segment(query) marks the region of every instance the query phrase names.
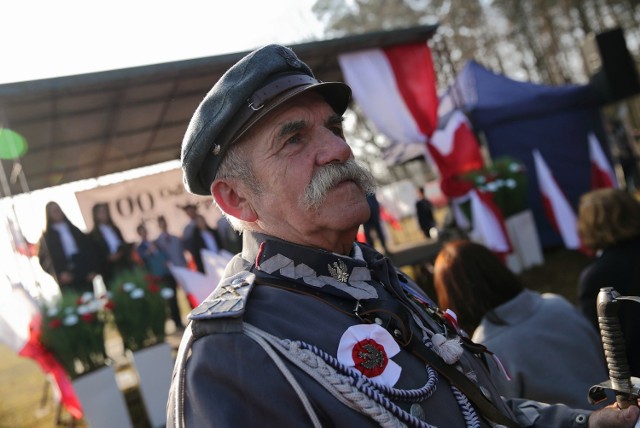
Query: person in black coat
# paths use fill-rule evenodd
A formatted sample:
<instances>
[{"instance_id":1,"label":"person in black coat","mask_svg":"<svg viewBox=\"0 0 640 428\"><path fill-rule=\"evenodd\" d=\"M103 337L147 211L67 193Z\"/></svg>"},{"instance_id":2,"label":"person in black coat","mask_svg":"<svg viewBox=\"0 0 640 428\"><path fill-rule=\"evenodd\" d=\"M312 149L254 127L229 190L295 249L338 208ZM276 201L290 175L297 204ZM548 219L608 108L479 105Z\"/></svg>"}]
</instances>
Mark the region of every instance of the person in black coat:
<instances>
[{"instance_id":1,"label":"person in black coat","mask_svg":"<svg viewBox=\"0 0 640 428\"><path fill-rule=\"evenodd\" d=\"M431 233L431 228L435 227L435 222L433 214L433 210L431 202L426 198L424 190L422 187L418 187L417 190L418 198L415 205L416 209L416 213L419 225L425 236L428 239L432 238Z\"/></svg>"},{"instance_id":2,"label":"person in black coat","mask_svg":"<svg viewBox=\"0 0 640 428\"><path fill-rule=\"evenodd\" d=\"M55 278L62 291L89 292L93 292L93 280L99 269L100 262L98 249L89 236L84 233L68 219L58 204L52 201L47 203L45 207L46 217L46 225L40 242L39 255L39 260L43 269Z\"/></svg>"},{"instance_id":3,"label":"person in black coat","mask_svg":"<svg viewBox=\"0 0 640 428\"><path fill-rule=\"evenodd\" d=\"M92 208L93 228L90 234L100 251L102 260L100 272L107 287L109 286L109 282L116 276L119 271L132 268L134 264L132 254L134 250L132 244L125 241L120 230L114 223L111 217L108 204L104 203L96 203Z\"/></svg>"},{"instance_id":4,"label":"person in black coat","mask_svg":"<svg viewBox=\"0 0 640 428\"><path fill-rule=\"evenodd\" d=\"M597 330L599 329L596 303L599 290L604 287L612 287L623 296L640 296L640 203L632 196L623 190L609 188L596 190L585 194L580 198L578 221L578 231L583 245L595 252L596 256L583 270L580 275L578 288L580 308ZM632 376L640 377L640 305L634 302L625 301L620 304L618 313L625 340L627 356Z\"/></svg>"},{"instance_id":5,"label":"person in black coat","mask_svg":"<svg viewBox=\"0 0 640 428\"><path fill-rule=\"evenodd\" d=\"M198 271L205 273L204 262L201 255L201 249L207 249L215 253L217 253L222 248L220 239L216 230L207 225L205 218L199 214L195 218L195 225L190 231L185 241L185 247L192 257L195 264L196 264Z\"/></svg>"},{"instance_id":6,"label":"person in black coat","mask_svg":"<svg viewBox=\"0 0 640 428\"><path fill-rule=\"evenodd\" d=\"M380 206L375 194L367 194L366 198L369 205L370 213L370 217L363 225L366 243L372 247L374 247L375 242L371 232L374 231L384 250L385 254L389 253L386 243L386 238L381 223Z\"/></svg>"}]
</instances>

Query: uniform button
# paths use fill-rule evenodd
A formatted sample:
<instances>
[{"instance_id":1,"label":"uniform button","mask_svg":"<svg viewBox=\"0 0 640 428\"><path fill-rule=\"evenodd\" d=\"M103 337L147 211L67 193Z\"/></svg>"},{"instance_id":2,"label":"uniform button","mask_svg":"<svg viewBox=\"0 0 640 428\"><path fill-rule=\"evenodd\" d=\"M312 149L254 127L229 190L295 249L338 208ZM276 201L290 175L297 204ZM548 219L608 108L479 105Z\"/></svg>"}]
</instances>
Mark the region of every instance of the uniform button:
<instances>
[{"instance_id":1,"label":"uniform button","mask_svg":"<svg viewBox=\"0 0 640 428\"><path fill-rule=\"evenodd\" d=\"M375 323L379 325L382 325L383 323L382 319L381 319L377 317L374 320Z\"/></svg>"},{"instance_id":2,"label":"uniform button","mask_svg":"<svg viewBox=\"0 0 640 428\"><path fill-rule=\"evenodd\" d=\"M578 424L582 425L586 424L587 420L587 416L583 414L580 414L576 416L575 421Z\"/></svg>"},{"instance_id":3,"label":"uniform button","mask_svg":"<svg viewBox=\"0 0 640 428\"><path fill-rule=\"evenodd\" d=\"M230 283L233 285L237 285L242 283L245 281L241 278L237 278L235 279Z\"/></svg>"},{"instance_id":4,"label":"uniform button","mask_svg":"<svg viewBox=\"0 0 640 428\"><path fill-rule=\"evenodd\" d=\"M402 337L402 333L399 329L395 329L394 332L393 332L396 337L400 338Z\"/></svg>"},{"instance_id":5,"label":"uniform button","mask_svg":"<svg viewBox=\"0 0 640 428\"><path fill-rule=\"evenodd\" d=\"M423 409L419 404L415 403L411 405L410 410L410 414L414 417L422 421L424 421L426 416Z\"/></svg>"}]
</instances>

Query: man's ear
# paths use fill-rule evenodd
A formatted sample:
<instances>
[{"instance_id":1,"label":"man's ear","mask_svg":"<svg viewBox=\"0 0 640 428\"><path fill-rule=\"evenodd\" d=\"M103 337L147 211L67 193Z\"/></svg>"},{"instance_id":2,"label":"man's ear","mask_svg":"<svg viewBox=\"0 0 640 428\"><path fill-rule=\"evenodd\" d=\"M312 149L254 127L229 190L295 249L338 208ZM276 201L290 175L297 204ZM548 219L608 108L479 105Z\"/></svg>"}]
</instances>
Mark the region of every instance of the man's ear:
<instances>
[{"instance_id":1,"label":"man's ear","mask_svg":"<svg viewBox=\"0 0 640 428\"><path fill-rule=\"evenodd\" d=\"M247 222L255 222L258 218L257 214L254 209L250 201L247 197L249 191L236 180L215 180L212 184L210 190L216 202L225 213L231 216Z\"/></svg>"}]
</instances>

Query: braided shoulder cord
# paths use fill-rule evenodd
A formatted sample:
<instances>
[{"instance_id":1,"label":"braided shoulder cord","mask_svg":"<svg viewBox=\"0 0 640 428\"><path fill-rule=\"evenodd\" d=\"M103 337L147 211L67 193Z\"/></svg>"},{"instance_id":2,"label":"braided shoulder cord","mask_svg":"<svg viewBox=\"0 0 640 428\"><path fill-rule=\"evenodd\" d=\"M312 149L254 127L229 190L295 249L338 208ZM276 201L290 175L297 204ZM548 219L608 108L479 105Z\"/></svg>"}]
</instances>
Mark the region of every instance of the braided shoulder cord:
<instances>
[{"instance_id":1,"label":"braided shoulder cord","mask_svg":"<svg viewBox=\"0 0 640 428\"><path fill-rule=\"evenodd\" d=\"M456 387L451 384L451 389L461 410L461 412L468 428L476 428L480 426L479 418L475 409L465 394ZM423 336L422 340L425 346L429 347L433 347L430 338L433 334L415 314L413 317L418 327L422 330Z\"/></svg>"},{"instance_id":2,"label":"braided shoulder cord","mask_svg":"<svg viewBox=\"0 0 640 428\"><path fill-rule=\"evenodd\" d=\"M467 397L457 388L455 386L451 386L451 389L457 401L468 428L480 428L480 424L478 416L474 408L471 404Z\"/></svg>"},{"instance_id":3,"label":"braided shoulder cord","mask_svg":"<svg viewBox=\"0 0 640 428\"><path fill-rule=\"evenodd\" d=\"M321 358L328 364L344 375L350 376L356 383L360 384L364 387L376 389L387 397L401 401L410 402L419 402L427 399L435 392L438 380L437 372L430 366L426 366L428 377L427 383L421 388L409 390L401 390L384 385L374 384L367 378L356 371L345 366L332 356L312 345L307 344L303 342L297 342L300 347L309 350Z\"/></svg>"}]
</instances>

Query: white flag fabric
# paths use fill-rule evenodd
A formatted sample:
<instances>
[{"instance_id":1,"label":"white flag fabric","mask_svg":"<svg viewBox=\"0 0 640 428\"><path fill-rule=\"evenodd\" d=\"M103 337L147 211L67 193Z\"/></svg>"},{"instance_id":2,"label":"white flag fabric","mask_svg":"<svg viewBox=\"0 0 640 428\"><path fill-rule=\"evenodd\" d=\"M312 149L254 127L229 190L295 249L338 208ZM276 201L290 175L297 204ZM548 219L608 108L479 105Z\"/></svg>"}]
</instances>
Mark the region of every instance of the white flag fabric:
<instances>
[{"instance_id":1,"label":"white flag fabric","mask_svg":"<svg viewBox=\"0 0 640 428\"><path fill-rule=\"evenodd\" d=\"M580 240L578 236L576 216L573 210L561 189L558 185L552 173L540 152L534 148L533 154L538 185L540 190L545 213L554 228L561 236L566 247L570 249L576 249L580 247Z\"/></svg>"},{"instance_id":2,"label":"white flag fabric","mask_svg":"<svg viewBox=\"0 0 640 428\"><path fill-rule=\"evenodd\" d=\"M383 49L370 49L339 55L338 59L346 82L352 89L354 98L365 114L374 124L378 130L394 141L405 144L425 143L437 126L437 112L438 100L436 92L435 77L430 50L426 42L388 47Z\"/></svg>"},{"instance_id":3,"label":"white flag fabric","mask_svg":"<svg viewBox=\"0 0 640 428\"><path fill-rule=\"evenodd\" d=\"M183 267L169 265L169 268L172 274L178 283L183 289L192 308L196 307L205 300L211 292L215 289L219 282L219 278L214 277Z\"/></svg>"},{"instance_id":4,"label":"white flag fabric","mask_svg":"<svg viewBox=\"0 0 640 428\"><path fill-rule=\"evenodd\" d=\"M606 156L598 139L593 132L588 134L590 160L591 164L591 181L592 189L612 187L619 188L614 171L607 157Z\"/></svg>"},{"instance_id":5,"label":"white flag fabric","mask_svg":"<svg viewBox=\"0 0 640 428\"><path fill-rule=\"evenodd\" d=\"M209 277L221 279L227 264L233 256L233 254L223 249L216 252L203 248L200 252L204 267L205 273Z\"/></svg>"},{"instance_id":6,"label":"white flag fabric","mask_svg":"<svg viewBox=\"0 0 640 428\"><path fill-rule=\"evenodd\" d=\"M29 340L31 335L30 326L33 318L39 315L39 309L37 304L22 286L14 284L6 288L0 288L0 317L0 342L4 343L17 353L23 349Z\"/></svg>"},{"instance_id":7,"label":"white flag fabric","mask_svg":"<svg viewBox=\"0 0 640 428\"><path fill-rule=\"evenodd\" d=\"M474 241L481 243L494 252L499 253L510 253L512 249L506 230L503 217L496 211L497 207L488 200L488 196L482 195L475 189L470 191L473 228L469 234Z\"/></svg>"}]
</instances>

